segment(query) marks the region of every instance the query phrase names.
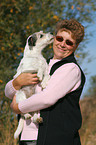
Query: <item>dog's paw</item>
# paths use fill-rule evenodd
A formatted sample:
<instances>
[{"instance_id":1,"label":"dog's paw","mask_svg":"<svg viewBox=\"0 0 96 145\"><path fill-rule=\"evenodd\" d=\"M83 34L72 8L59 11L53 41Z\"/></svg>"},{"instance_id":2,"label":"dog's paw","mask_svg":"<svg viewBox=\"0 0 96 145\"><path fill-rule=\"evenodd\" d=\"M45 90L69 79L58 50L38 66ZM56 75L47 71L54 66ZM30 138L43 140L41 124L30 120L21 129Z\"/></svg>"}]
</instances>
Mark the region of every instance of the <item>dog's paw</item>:
<instances>
[{"instance_id":1,"label":"dog's paw","mask_svg":"<svg viewBox=\"0 0 96 145\"><path fill-rule=\"evenodd\" d=\"M45 88L47 84L43 81L41 84L42 88L44 89Z\"/></svg>"},{"instance_id":2,"label":"dog's paw","mask_svg":"<svg viewBox=\"0 0 96 145\"><path fill-rule=\"evenodd\" d=\"M32 121L34 122L32 123L37 123L38 124L43 122L43 118L39 116L38 117L38 113L34 113Z\"/></svg>"},{"instance_id":3,"label":"dog's paw","mask_svg":"<svg viewBox=\"0 0 96 145\"><path fill-rule=\"evenodd\" d=\"M26 114L24 114L25 119L30 119L32 116L28 113Z\"/></svg>"},{"instance_id":4,"label":"dog's paw","mask_svg":"<svg viewBox=\"0 0 96 145\"><path fill-rule=\"evenodd\" d=\"M38 77L41 82L43 78L43 75L41 71L38 71L37 76Z\"/></svg>"},{"instance_id":5,"label":"dog's paw","mask_svg":"<svg viewBox=\"0 0 96 145\"><path fill-rule=\"evenodd\" d=\"M43 118L41 117L40 117L36 119L36 123L38 123L38 124L43 122Z\"/></svg>"},{"instance_id":6,"label":"dog's paw","mask_svg":"<svg viewBox=\"0 0 96 145\"><path fill-rule=\"evenodd\" d=\"M34 113L32 120L33 123L37 123L37 119L41 117L38 116L38 113Z\"/></svg>"},{"instance_id":7,"label":"dog's paw","mask_svg":"<svg viewBox=\"0 0 96 145\"><path fill-rule=\"evenodd\" d=\"M44 78L41 83L42 88L44 89L47 85L50 78L50 76L48 75L45 77Z\"/></svg>"}]
</instances>

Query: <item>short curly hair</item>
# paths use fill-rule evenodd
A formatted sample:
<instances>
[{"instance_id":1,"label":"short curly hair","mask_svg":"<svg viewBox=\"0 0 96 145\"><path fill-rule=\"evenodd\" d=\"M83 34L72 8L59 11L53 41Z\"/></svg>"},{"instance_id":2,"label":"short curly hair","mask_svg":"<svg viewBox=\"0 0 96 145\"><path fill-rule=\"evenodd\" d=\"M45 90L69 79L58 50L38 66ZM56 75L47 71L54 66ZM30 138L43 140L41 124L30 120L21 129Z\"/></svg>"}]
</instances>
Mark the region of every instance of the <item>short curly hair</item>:
<instances>
[{"instance_id":1,"label":"short curly hair","mask_svg":"<svg viewBox=\"0 0 96 145\"><path fill-rule=\"evenodd\" d=\"M83 40L84 34L84 26L80 24L77 20L73 19L68 20L66 19L59 21L56 26L55 32L55 36L57 34L59 30L64 31L70 32L70 30L72 34L72 38L76 40L76 45L77 45Z\"/></svg>"}]
</instances>

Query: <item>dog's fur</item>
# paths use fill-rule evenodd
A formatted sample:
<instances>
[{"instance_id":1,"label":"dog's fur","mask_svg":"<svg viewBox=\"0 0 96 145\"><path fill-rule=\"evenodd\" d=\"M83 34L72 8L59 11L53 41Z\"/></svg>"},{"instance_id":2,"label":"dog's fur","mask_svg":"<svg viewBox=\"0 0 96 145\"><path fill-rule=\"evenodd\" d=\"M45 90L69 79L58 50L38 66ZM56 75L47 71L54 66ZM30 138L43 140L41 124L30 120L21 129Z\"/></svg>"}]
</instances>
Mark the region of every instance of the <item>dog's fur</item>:
<instances>
[{"instance_id":1,"label":"dog's fur","mask_svg":"<svg viewBox=\"0 0 96 145\"><path fill-rule=\"evenodd\" d=\"M22 73L37 73L37 75L41 83L42 88L45 88L50 77L48 74L48 66L46 60L42 55L41 53L42 51L47 45L52 43L53 41L53 35L49 33L43 33L43 31L39 31L41 32L37 32L32 35L29 36L27 40L24 52L24 55L20 63L18 69L17 67L17 72L14 78L16 78ZM29 97L36 92L35 91L36 85L31 85L29 86L25 86L21 88L21 89L16 92L16 101L17 103L23 100L24 100ZM42 118L38 116L38 112L37 112L30 114L28 113L23 116L20 118L18 127L14 135L14 138L17 138L21 132L23 128L24 120L24 116L26 120L27 119L32 117L33 119L31 120L35 123L39 123L42 122Z\"/></svg>"}]
</instances>

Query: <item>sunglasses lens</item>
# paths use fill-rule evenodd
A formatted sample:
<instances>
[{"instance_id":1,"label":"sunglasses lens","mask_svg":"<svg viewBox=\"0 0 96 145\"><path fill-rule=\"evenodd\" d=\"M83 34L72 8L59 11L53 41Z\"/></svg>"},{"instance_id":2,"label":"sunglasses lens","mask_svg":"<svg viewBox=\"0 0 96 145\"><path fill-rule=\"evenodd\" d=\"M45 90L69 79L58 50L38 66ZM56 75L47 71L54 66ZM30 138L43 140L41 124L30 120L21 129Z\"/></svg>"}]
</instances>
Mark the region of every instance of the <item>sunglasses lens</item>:
<instances>
[{"instance_id":1,"label":"sunglasses lens","mask_svg":"<svg viewBox=\"0 0 96 145\"><path fill-rule=\"evenodd\" d=\"M63 37L61 36L56 36L56 40L60 42L64 41L63 40Z\"/></svg>"},{"instance_id":2,"label":"sunglasses lens","mask_svg":"<svg viewBox=\"0 0 96 145\"><path fill-rule=\"evenodd\" d=\"M69 40L66 40L66 44L70 46L73 46L73 42Z\"/></svg>"},{"instance_id":3,"label":"sunglasses lens","mask_svg":"<svg viewBox=\"0 0 96 145\"><path fill-rule=\"evenodd\" d=\"M56 36L56 40L60 42L62 42L64 40L62 36ZM70 46L73 46L73 42L69 40L66 40L66 44Z\"/></svg>"}]
</instances>

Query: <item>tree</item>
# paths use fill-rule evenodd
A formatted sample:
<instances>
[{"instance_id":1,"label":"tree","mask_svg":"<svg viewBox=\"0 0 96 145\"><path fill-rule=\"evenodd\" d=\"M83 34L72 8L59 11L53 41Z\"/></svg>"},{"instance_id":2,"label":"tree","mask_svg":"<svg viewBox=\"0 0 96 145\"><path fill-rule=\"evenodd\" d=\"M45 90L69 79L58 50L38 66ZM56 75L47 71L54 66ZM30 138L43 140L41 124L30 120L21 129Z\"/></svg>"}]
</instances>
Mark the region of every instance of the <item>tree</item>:
<instances>
[{"instance_id":1,"label":"tree","mask_svg":"<svg viewBox=\"0 0 96 145\"><path fill-rule=\"evenodd\" d=\"M96 1L94 0L63 0L33 0L18 0L20 1L12 0L1 0L0 7L0 99L2 100L0 103L2 111L0 113L2 124L6 119L5 115L3 118L3 113L6 114L9 112L9 108L10 100L5 97L4 96L4 88L6 83L12 78L16 71L16 69L22 56L27 37L31 34L37 31L43 30L45 32L54 32L55 26L58 21L58 20L68 18L66 19L72 18L76 18L79 22L83 23L85 27L87 27L86 23L88 24L93 22L93 15L92 15L96 10ZM43 55L47 58L52 55L52 45L50 45L43 51ZM12 115L10 111L10 113L11 119L10 117L11 122L9 123L12 123ZM80 50L82 50L81 48L80 46ZM85 39L87 38L86 36Z\"/></svg>"}]
</instances>

